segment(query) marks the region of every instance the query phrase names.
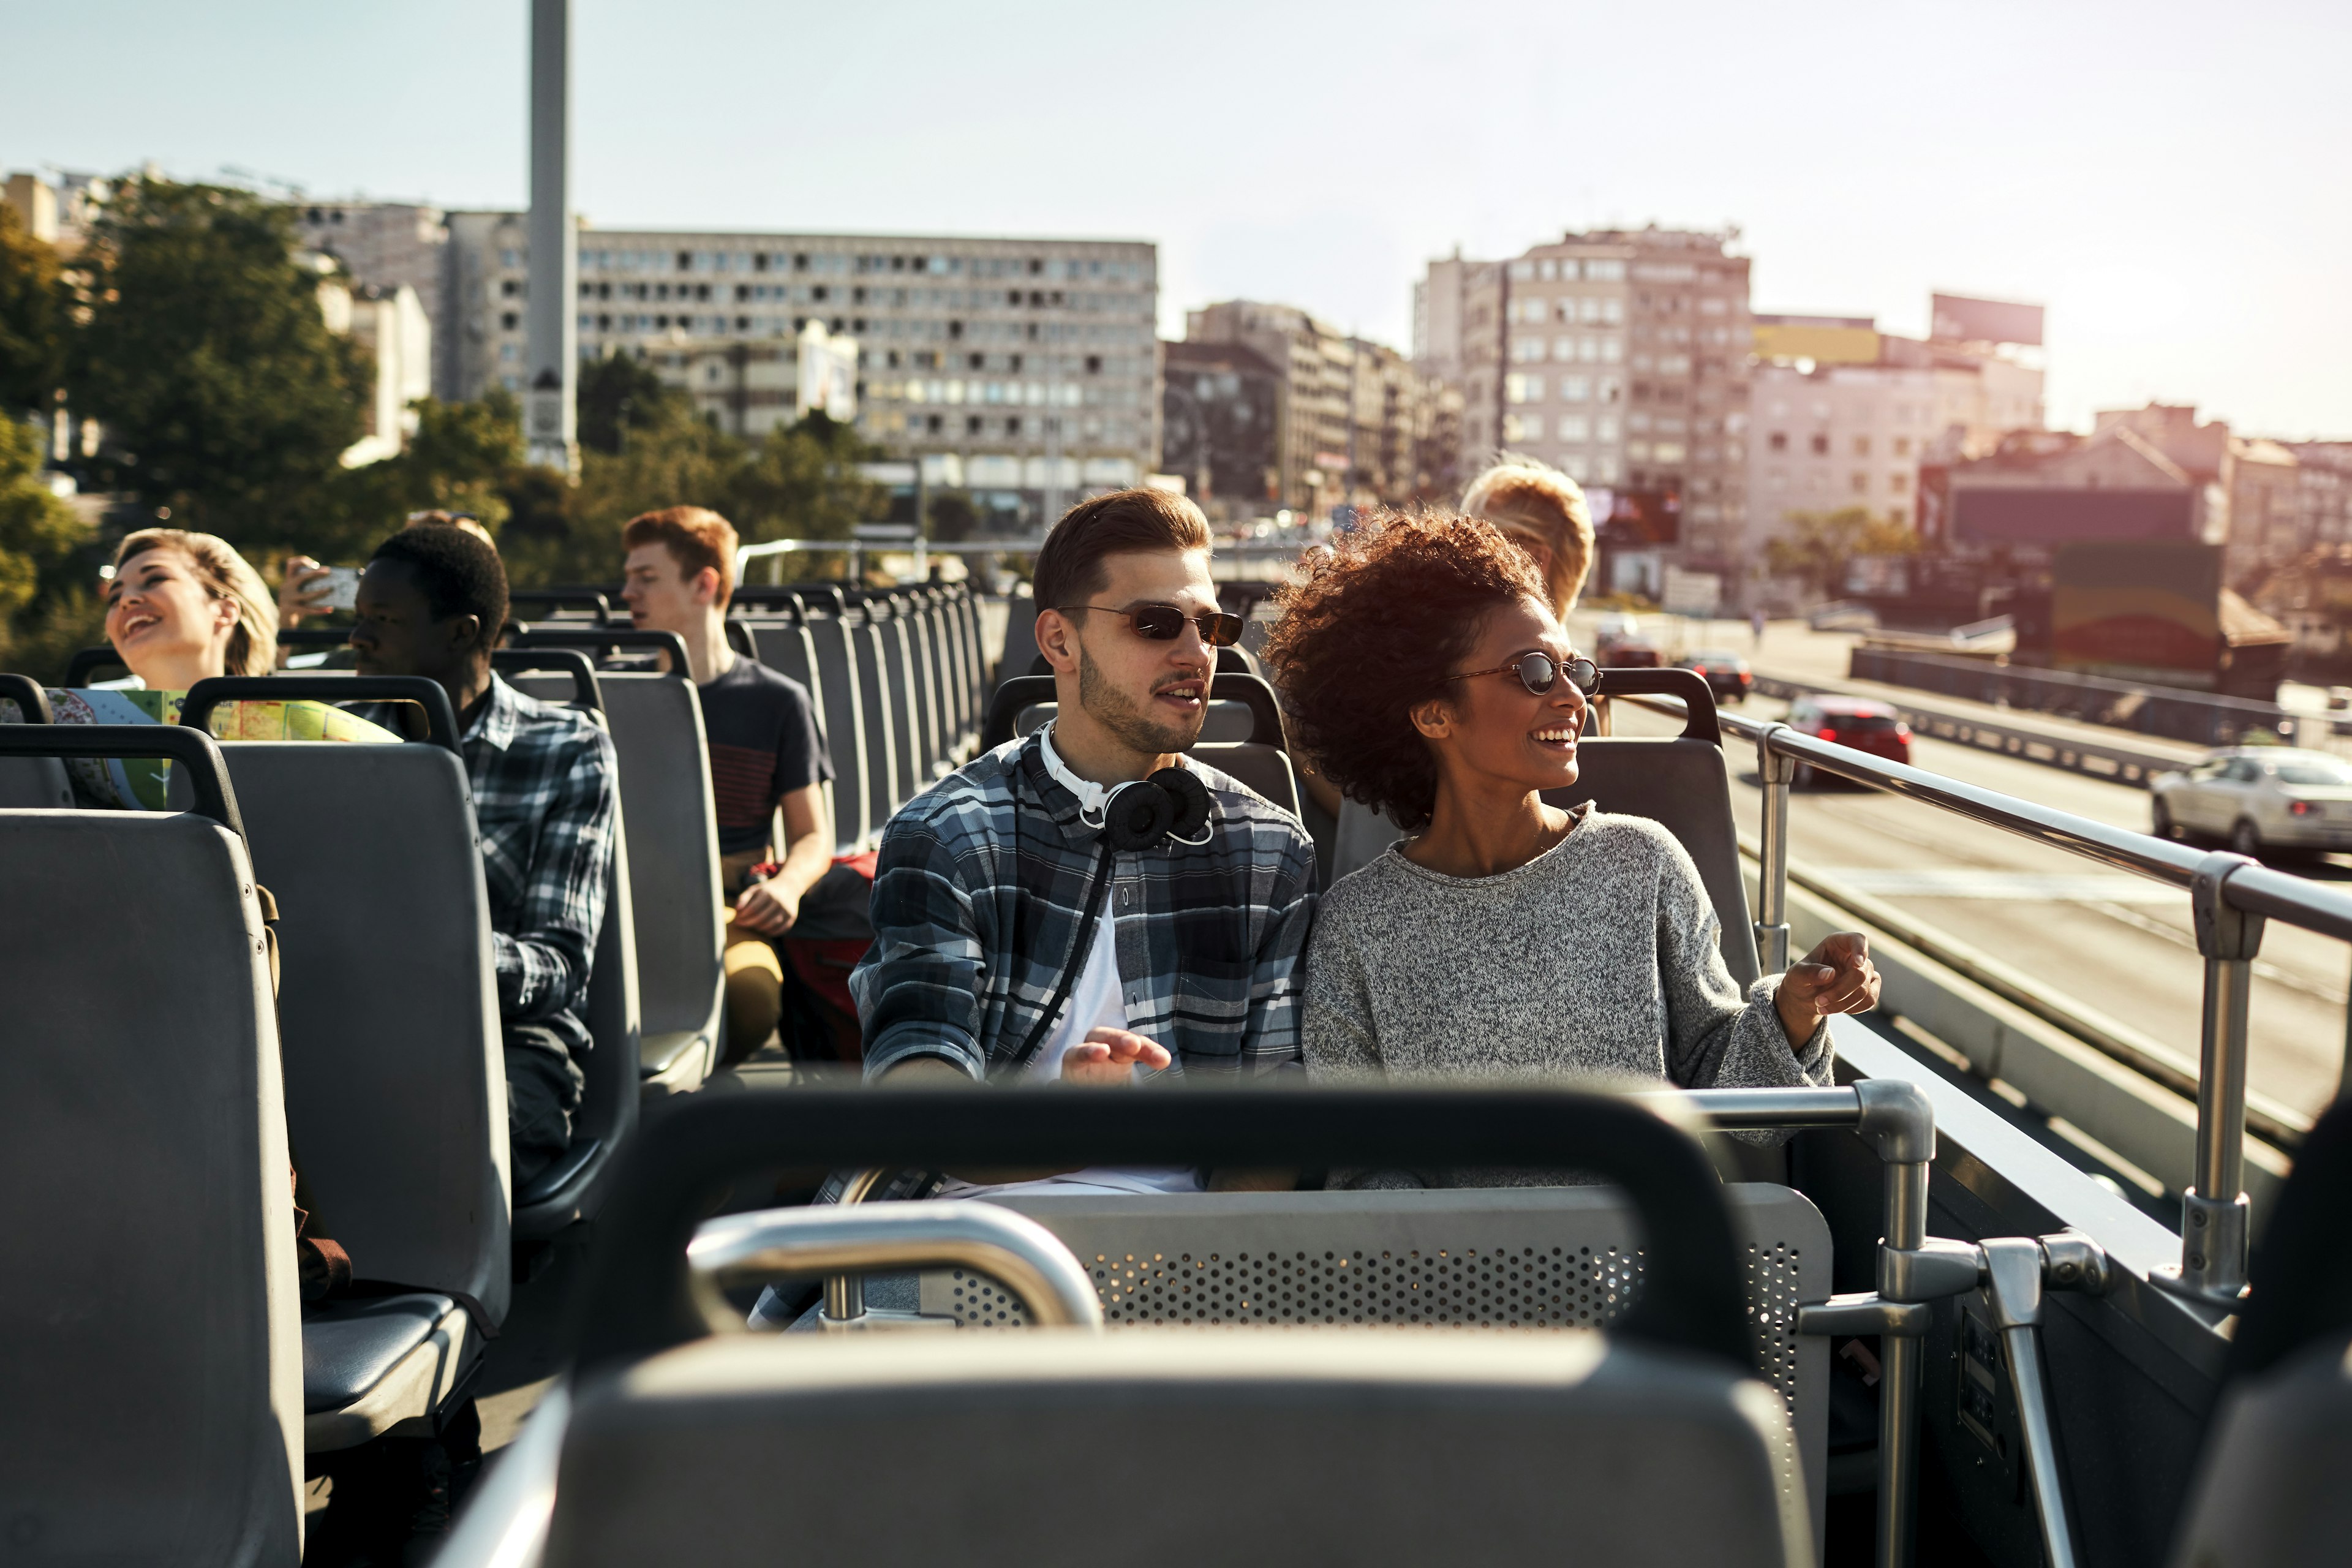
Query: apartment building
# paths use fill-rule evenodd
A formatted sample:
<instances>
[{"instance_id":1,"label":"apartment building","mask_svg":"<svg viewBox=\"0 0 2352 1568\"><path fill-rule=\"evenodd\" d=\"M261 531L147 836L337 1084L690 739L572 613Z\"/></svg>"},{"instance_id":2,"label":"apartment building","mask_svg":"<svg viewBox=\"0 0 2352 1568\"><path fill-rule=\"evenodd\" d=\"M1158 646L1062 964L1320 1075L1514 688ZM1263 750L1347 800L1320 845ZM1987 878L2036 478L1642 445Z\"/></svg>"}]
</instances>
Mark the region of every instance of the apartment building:
<instances>
[{"instance_id":1,"label":"apartment building","mask_svg":"<svg viewBox=\"0 0 2352 1568\"><path fill-rule=\"evenodd\" d=\"M1747 456L1749 260L1732 252L1738 235L1653 227L1572 233L1500 263L1449 259L1431 264L1416 297L1416 355L1426 368L1458 378L1464 398L1462 444L1466 468L1506 448L1550 462L1591 489L1640 493L1656 499L1635 506L1645 517L1676 517L1675 538L1655 542L1664 561L1738 583L1747 574Z\"/></svg>"},{"instance_id":2,"label":"apartment building","mask_svg":"<svg viewBox=\"0 0 2352 1568\"><path fill-rule=\"evenodd\" d=\"M752 437L799 416L799 335L812 321L858 346L856 424L896 457L919 462L927 487L970 490L982 512L1033 527L1088 491L1138 483L1158 466L1157 247L1147 242L623 231L582 227L578 244L578 334L582 356L635 354L725 427ZM457 396L520 383L530 272L526 214L453 213L444 291Z\"/></svg>"},{"instance_id":3,"label":"apartment building","mask_svg":"<svg viewBox=\"0 0 2352 1568\"><path fill-rule=\"evenodd\" d=\"M441 374L428 388L430 395L450 400L459 396L455 385L452 345L442 334L445 316L441 305L449 235L446 214L437 207L415 204L328 202L295 205L291 209L299 242L305 249L336 258L356 288L393 292L410 289L434 334L433 358Z\"/></svg>"}]
</instances>

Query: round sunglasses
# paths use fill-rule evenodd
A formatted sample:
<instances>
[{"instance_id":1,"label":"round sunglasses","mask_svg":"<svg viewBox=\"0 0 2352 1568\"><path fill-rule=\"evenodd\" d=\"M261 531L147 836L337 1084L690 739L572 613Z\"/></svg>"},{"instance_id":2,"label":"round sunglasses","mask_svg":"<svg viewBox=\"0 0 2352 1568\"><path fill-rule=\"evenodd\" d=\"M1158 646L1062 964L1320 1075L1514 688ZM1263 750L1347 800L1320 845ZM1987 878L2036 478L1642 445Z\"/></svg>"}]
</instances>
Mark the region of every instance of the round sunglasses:
<instances>
[{"instance_id":1,"label":"round sunglasses","mask_svg":"<svg viewBox=\"0 0 2352 1568\"><path fill-rule=\"evenodd\" d=\"M1149 640L1172 640L1179 637L1187 620L1196 626L1204 643L1213 647L1231 647L1239 641L1244 623L1238 615L1212 611L1189 615L1177 605L1160 604L1140 605L1124 609L1087 605L1053 607L1064 614L1075 610L1094 610L1128 618L1138 635Z\"/></svg>"},{"instance_id":2,"label":"round sunglasses","mask_svg":"<svg viewBox=\"0 0 2352 1568\"><path fill-rule=\"evenodd\" d=\"M1562 663L1549 654L1539 650L1523 654L1513 663L1503 667L1450 676L1448 681L1467 679L1494 675L1514 675L1530 695L1548 696L1562 675L1583 695L1592 696L1600 684L1600 670L1591 660L1578 657Z\"/></svg>"}]
</instances>

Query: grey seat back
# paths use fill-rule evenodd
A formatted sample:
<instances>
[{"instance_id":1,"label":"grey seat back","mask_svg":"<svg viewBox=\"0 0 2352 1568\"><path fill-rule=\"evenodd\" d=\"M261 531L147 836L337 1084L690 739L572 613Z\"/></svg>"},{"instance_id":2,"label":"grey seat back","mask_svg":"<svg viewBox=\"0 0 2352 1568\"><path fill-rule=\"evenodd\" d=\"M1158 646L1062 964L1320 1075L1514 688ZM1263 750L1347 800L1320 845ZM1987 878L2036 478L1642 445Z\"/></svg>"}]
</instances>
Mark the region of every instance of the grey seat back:
<instances>
[{"instance_id":1,"label":"grey seat back","mask_svg":"<svg viewBox=\"0 0 2352 1568\"><path fill-rule=\"evenodd\" d=\"M989 649L985 648L979 596L968 586L958 591L952 604L961 662L958 679L968 700L966 721L971 739L976 739L991 672Z\"/></svg>"},{"instance_id":2,"label":"grey seat back","mask_svg":"<svg viewBox=\"0 0 2352 1568\"><path fill-rule=\"evenodd\" d=\"M820 683L811 688L820 703L824 735L835 773L834 800L836 839L845 852L864 846L887 817L870 816L872 784L868 774L879 749L870 749L866 729L857 657L851 644L849 624L841 617L814 617L805 625Z\"/></svg>"},{"instance_id":3,"label":"grey seat back","mask_svg":"<svg viewBox=\"0 0 2352 1568\"><path fill-rule=\"evenodd\" d=\"M993 668L988 671L984 685L990 690L1005 680L1029 672L1039 652L1034 626L1039 609L1028 591L1012 595L1007 602L1007 620L1003 644Z\"/></svg>"},{"instance_id":4,"label":"grey seat back","mask_svg":"<svg viewBox=\"0 0 2352 1568\"><path fill-rule=\"evenodd\" d=\"M878 833L904 797L894 708L904 694L887 677L879 625L862 616L845 628L856 674L861 733L865 752L863 772L866 791L866 819L870 832Z\"/></svg>"},{"instance_id":5,"label":"grey seat back","mask_svg":"<svg viewBox=\"0 0 2352 1568\"><path fill-rule=\"evenodd\" d=\"M921 717L922 689L905 622L889 605L868 603L868 627L879 655L879 685L887 697L893 755L893 811L929 784Z\"/></svg>"},{"instance_id":6,"label":"grey seat back","mask_svg":"<svg viewBox=\"0 0 2352 1568\"><path fill-rule=\"evenodd\" d=\"M713 790L698 695L693 682L669 675L604 672L599 677L605 716L619 762L621 799L631 825L630 893L641 1027L646 1035L707 1031L715 1052L718 1011L723 998L724 928ZM560 676L520 675L511 683L551 702L568 700L572 683Z\"/></svg>"},{"instance_id":7,"label":"grey seat back","mask_svg":"<svg viewBox=\"0 0 2352 1568\"><path fill-rule=\"evenodd\" d=\"M1278 747L1244 742L1202 742L1188 754L1228 774L1295 817L1300 814L1300 791L1289 756Z\"/></svg>"},{"instance_id":8,"label":"grey seat back","mask_svg":"<svg viewBox=\"0 0 2352 1568\"><path fill-rule=\"evenodd\" d=\"M1759 978L1760 968L1746 896L1723 752L1706 742L1688 739L1591 738L1579 743L1580 777L1574 787L1546 793L1551 804L1571 806L1590 799L1601 811L1649 817L1664 826L1691 855L1720 922L1720 948L1733 980L1744 988Z\"/></svg>"},{"instance_id":9,"label":"grey seat back","mask_svg":"<svg viewBox=\"0 0 2352 1568\"><path fill-rule=\"evenodd\" d=\"M503 1067L490 918L466 768L454 753L436 746L252 742L223 747L245 816L256 873L277 900L282 965L279 998L289 1126L327 1231L348 1248L359 1277L475 1298L498 1322L510 1294L508 1157Z\"/></svg>"},{"instance_id":10,"label":"grey seat back","mask_svg":"<svg viewBox=\"0 0 2352 1568\"><path fill-rule=\"evenodd\" d=\"M772 1563L780 1539L810 1561L891 1563L974 1561L1069 1568L1112 1555L1135 1568L1194 1568L1202 1563L1393 1564L1572 1562L1788 1568L1812 1559L1804 1512L1786 1504L1786 1425L1769 1394L1724 1363L1576 1333L1539 1336L1362 1330L1305 1337L1229 1331L804 1337L729 1336L673 1350L584 1392L567 1430L545 1563L556 1568L657 1561L682 1538L710 1568ZM907 1477L921 1477L919 1506L908 1506ZM1064 1484L1075 1461L1087 1484Z\"/></svg>"},{"instance_id":11,"label":"grey seat back","mask_svg":"<svg viewBox=\"0 0 2352 1568\"><path fill-rule=\"evenodd\" d=\"M950 762L960 759L971 736L973 719L971 710L972 692L967 675L963 617L960 592L936 589L928 610L934 631L933 645L938 686L940 694L943 739Z\"/></svg>"},{"instance_id":12,"label":"grey seat back","mask_svg":"<svg viewBox=\"0 0 2352 1568\"><path fill-rule=\"evenodd\" d=\"M2352 1343L2339 1334L2311 1343L2261 1374L2244 1379L2225 1391L2181 1533L2170 1559L2177 1568L2225 1564L2230 1568L2319 1568L2342 1563L2352 1533Z\"/></svg>"},{"instance_id":13,"label":"grey seat back","mask_svg":"<svg viewBox=\"0 0 2352 1568\"><path fill-rule=\"evenodd\" d=\"M814 720L837 773L841 750L833 741L829 722L825 684L815 657L814 642L807 626L796 619L780 621L764 619L744 621L761 662L801 682L810 692ZM849 819L843 816L847 804L834 780L827 780L823 786L828 815L835 826L837 853L856 848L862 827L862 809L851 808Z\"/></svg>"},{"instance_id":14,"label":"grey seat back","mask_svg":"<svg viewBox=\"0 0 2352 1568\"><path fill-rule=\"evenodd\" d=\"M910 662L910 680L915 693L919 742L918 777L923 788L942 774L950 746L946 734L935 643L938 632L934 609L926 595L902 600L897 619L906 643Z\"/></svg>"},{"instance_id":15,"label":"grey seat back","mask_svg":"<svg viewBox=\"0 0 2352 1568\"><path fill-rule=\"evenodd\" d=\"M1620 1321L1641 1286L1638 1228L1632 1207L1612 1188L1582 1186L1465 1190L1174 1194L1140 1197L1025 1194L989 1199L1036 1220L1061 1239L1093 1275L1108 1325L1264 1324L1315 1328L1354 1323L1603 1329ZM1801 1502L1818 1531L1825 1510L1829 1361L1825 1341L1796 1333L1796 1305L1831 1295L1832 1239L1822 1215L1805 1196L1780 1184L1748 1183L1724 1188L1745 1268L1759 1365L1790 1407L1804 1478ZM1000 1288L966 1271L940 1270L922 1276L920 1310L972 1327L1010 1326L1026 1319Z\"/></svg>"},{"instance_id":16,"label":"grey seat back","mask_svg":"<svg viewBox=\"0 0 2352 1568\"><path fill-rule=\"evenodd\" d=\"M585 1078L582 1103L573 1117L572 1150L517 1194L513 1226L516 1237L531 1240L547 1239L572 1223L594 1218L618 1167L618 1156L635 1132L638 1118L641 1037L625 802L615 809L614 861L608 876L605 914L594 951L583 1015L593 1046L581 1065Z\"/></svg>"},{"instance_id":17,"label":"grey seat back","mask_svg":"<svg viewBox=\"0 0 2352 1568\"><path fill-rule=\"evenodd\" d=\"M304 1393L284 1110L263 930L245 847L233 833L194 815L0 810L0 944L19 976L0 1036L0 1537L11 1560L163 1565L202 1561L292 1568L301 1555Z\"/></svg>"}]
</instances>

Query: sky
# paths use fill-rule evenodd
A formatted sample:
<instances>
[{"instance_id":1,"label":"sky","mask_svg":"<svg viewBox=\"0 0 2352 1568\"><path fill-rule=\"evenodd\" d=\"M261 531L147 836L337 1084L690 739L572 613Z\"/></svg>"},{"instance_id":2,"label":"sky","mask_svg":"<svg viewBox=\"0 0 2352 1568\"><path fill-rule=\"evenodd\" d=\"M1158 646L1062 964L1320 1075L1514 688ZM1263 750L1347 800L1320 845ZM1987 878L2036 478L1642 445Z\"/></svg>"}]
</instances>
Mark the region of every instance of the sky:
<instances>
[{"instance_id":1,"label":"sky","mask_svg":"<svg viewBox=\"0 0 2352 1568\"><path fill-rule=\"evenodd\" d=\"M573 205L596 226L1140 238L1159 243L1162 335L1181 336L1184 309L1233 296L1290 301L1360 334L1409 346L1412 285L1430 258L1507 256L1581 227L1738 227L1757 310L1874 315L1886 331L1924 332L1931 290L2045 303L2051 422L2086 428L2094 409L2179 401L2253 433L2352 439L2352 6L2340 0L2096 0L1588 4L1580 0L1486 0L1485 5L1189 0L1124 5L877 0L827 7L719 0L574 0ZM329 0L0 0L0 167L117 171L152 161L176 177L268 176L319 196L423 200L448 207L524 205L527 0L405 0L393 7Z\"/></svg>"}]
</instances>

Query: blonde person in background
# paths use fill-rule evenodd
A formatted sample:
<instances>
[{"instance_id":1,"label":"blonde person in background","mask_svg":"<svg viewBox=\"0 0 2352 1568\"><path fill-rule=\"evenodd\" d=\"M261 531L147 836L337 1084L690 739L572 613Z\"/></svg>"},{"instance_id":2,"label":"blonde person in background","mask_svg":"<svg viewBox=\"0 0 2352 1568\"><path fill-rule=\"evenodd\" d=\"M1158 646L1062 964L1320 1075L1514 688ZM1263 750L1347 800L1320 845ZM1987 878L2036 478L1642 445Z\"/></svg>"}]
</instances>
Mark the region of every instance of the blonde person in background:
<instances>
[{"instance_id":1,"label":"blonde person in background","mask_svg":"<svg viewBox=\"0 0 2352 1568\"><path fill-rule=\"evenodd\" d=\"M215 535L159 527L132 532L119 545L105 592L107 637L139 689L52 689L50 698L58 723L176 724L189 688L208 678L269 675L276 659L277 615L267 585L237 552ZM374 724L321 702L247 700L215 707L206 727L220 740L323 740L391 742L400 737ZM165 810L170 763L159 759L76 759L68 766L79 794L92 805Z\"/></svg>"},{"instance_id":2,"label":"blonde person in background","mask_svg":"<svg viewBox=\"0 0 2352 1568\"><path fill-rule=\"evenodd\" d=\"M307 555L287 556L281 563L281 578L277 601L278 624L288 630L299 626L303 616L331 613L326 604L328 566ZM404 529L431 524L454 526L496 546L491 535L472 514L436 509L409 512L404 520Z\"/></svg>"},{"instance_id":3,"label":"blonde person in background","mask_svg":"<svg viewBox=\"0 0 2352 1568\"><path fill-rule=\"evenodd\" d=\"M1506 452L1470 483L1461 501L1461 515L1492 523L1534 564L1556 617L1564 622L1577 605L1594 556L1595 532L1585 496L1577 482L1563 472L1533 458ZM1339 790L1320 773L1303 769L1307 791L1337 821L1331 867L1333 880L1372 860L1403 835L1393 823L1368 805L1343 800ZM1596 720L1604 699L1594 700Z\"/></svg>"}]
</instances>

